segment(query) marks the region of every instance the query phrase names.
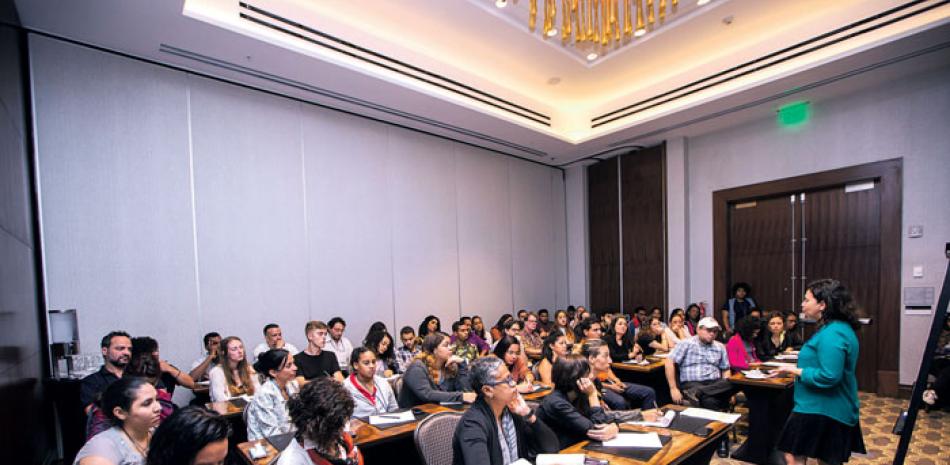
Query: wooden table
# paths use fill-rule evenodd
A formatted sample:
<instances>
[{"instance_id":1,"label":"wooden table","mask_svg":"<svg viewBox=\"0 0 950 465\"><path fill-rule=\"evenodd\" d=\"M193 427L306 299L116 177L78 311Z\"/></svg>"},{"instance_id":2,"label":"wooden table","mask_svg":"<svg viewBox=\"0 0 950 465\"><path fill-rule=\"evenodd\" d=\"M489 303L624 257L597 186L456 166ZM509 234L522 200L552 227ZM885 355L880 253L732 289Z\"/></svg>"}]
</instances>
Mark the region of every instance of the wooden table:
<instances>
[{"instance_id":1,"label":"wooden table","mask_svg":"<svg viewBox=\"0 0 950 465\"><path fill-rule=\"evenodd\" d=\"M522 397L527 401L539 401L551 393L553 390L552 388L548 388L543 390L531 393L522 394Z\"/></svg>"},{"instance_id":2,"label":"wooden table","mask_svg":"<svg viewBox=\"0 0 950 465\"><path fill-rule=\"evenodd\" d=\"M656 401L660 404L666 404L672 402L669 390L669 386L665 374L665 358L650 356L645 359L651 363L644 365L640 365L617 362L611 364L611 367L619 378L624 381L647 386L653 388L657 396Z\"/></svg>"},{"instance_id":3,"label":"wooden table","mask_svg":"<svg viewBox=\"0 0 950 465\"><path fill-rule=\"evenodd\" d=\"M231 419L237 417L242 419L243 415L244 407L238 407L229 401L220 401L218 402L210 402L204 405L206 409L213 411L226 418Z\"/></svg>"},{"instance_id":4,"label":"wooden table","mask_svg":"<svg viewBox=\"0 0 950 465\"><path fill-rule=\"evenodd\" d=\"M775 451L775 444L793 405L792 397L794 381L793 377L778 377L762 379L750 379L740 372L731 376L729 380L740 388L746 395L749 411L749 431L748 438L732 455L734 459L760 464L784 464L784 457Z\"/></svg>"},{"instance_id":5,"label":"wooden table","mask_svg":"<svg viewBox=\"0 0 950 465\"><path fill-rule=\"evenodd\" d=\"M265 439L260 439L258 440L240 443L237 447L246 463L250 465L267 465L271 463L278 454L279 452L270 442ZM268 454L261 458L255 460L251 458L249 450L258 444L262 444Z\"/></svg>"},{"instance_id":6,"label":"wooden table","mask_svg":"<svg viewBox=\"0 0 950 465\"><path fill-rule=\"evenodd\" d=\"M644 365L640 365L631 363L615 362L611 364L611 368L618 371L625 371L648 374L663 370L665 365L664 359L647 357L647 361L651 363Z\"/></svg>"},{"instance_id":7,"label":"wooden table","mask_svg":"<svg viewBox=\"0 0 950 465\"><path fill-rule=\"evenodd\" d=\"M563 454L585 454L590 457L608 460L611 465L671 465L689 462L708 463L723 436L733 425L713 421L708 426L713 430L708 436L703 437L665 428L646 427L623 424L620 429L625 432L656 432L662 436L668 436L673 439L663 446L652 458L649 462L645 462L601 452L590 451L583 449L590 441L583 441L559 451ZM667 405L663 408L681 411L686 407L675 405Z\"/></svg>"}]
</instances>

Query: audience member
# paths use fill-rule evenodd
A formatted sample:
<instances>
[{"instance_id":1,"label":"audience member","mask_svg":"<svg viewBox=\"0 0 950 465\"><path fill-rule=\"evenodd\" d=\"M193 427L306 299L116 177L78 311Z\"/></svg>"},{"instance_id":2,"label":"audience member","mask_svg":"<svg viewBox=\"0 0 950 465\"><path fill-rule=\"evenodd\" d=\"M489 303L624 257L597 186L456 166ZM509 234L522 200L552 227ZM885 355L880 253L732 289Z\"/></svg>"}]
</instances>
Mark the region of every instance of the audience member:
<instances>
[{"instance_id":1,"label":"audience member","mask_svg":"<svg viewBox=\"0 0 950 465\"><path fill-rule=\"evenodd\" d=\"M552 379L555 387L550 394L544 397L537 412L539 418L554 431L558 439L559 449L563 449L586 439L592 439L596 441L605 441L615 438L619 431L617 424L610 422L606 414L596 387L590 377L590 367L586 358L577 354L569 354L557 359L552 369Z\"/></svg>"},{"instance_id":2,"label":"audience member","mask_svg":"<svg viewBox=\"0 0 950 465\"><path fill-rule=\"evenodd\" d=\"M735 390L729 381L730 371L729 359L725 347L715 340L721 327L713 317L704 317L698 324L698 334L677 344L666 360L665 372L672 400L677 403L683 403L686 399L692 404L715 410L724 410L728 407L730 399ZM678 364L680 371L679 381L676 378L676 368Z\"/></svg>"},{"instance_id":3,"label":"audience member","mask_svg":"<svg viewBox=\"0 0 950 465\"><path fill-rule=\"evenodd\" d=\"M542 349L542 338L538 333L538 316L532 312L528 312L525 317L524 322L524 327L520 338L523 345L522 349L528 357L536 358L540 357Z\"/></svg>"},{"instance_id":4,"label":"audience member","mask_svg":"<svg viewBox=\"0 0 950 465\"><path fill-rule=\"evenodd\" d=\"M389 381L377 375L377 357L375 351L365 347L359 347L353 350L350 360L351 373L343 385L351 395L354 402L353 416L364 418L398 410L399 406Z\"/></svg>"},{"instance_id":5,"label":"audience member","mask_svg":"<svg viewBox=\"0 0 950 465\"><path fill-rule=\"evenodd\" d=\"M526 321L525 320L529 312L525 309L522 309L517 312L518 320L522 321Z\"/></svg>"},{"instance_id":6,"label":"audience member","mask_svg":"<svg viewBox=\"0 0 950 465\"><path fill-rule=\"evenodd\" d=\"M345 432L345 428L354 410L354 402L348 391L339 383L324 376L314 380L301 388L300 393L288 401L288 410L296 431L295 438L280 455L276 465L363 465L363 459L351 436Z\"/></svg>"},{"instance_id":7,"label":"audience member","mask_svg":"<svg viewBox=\"0 0 950 465\"><path fill-rule=\"evenodd\" d=\"M424 339L428 334L436 332L441 332L441 324L439 318L433 315L428 315L423 321L420 325L418 333L420 338Z\"/></svg>"},{"instance_id":8,"label":"audience member","mask_svg":"<svg viewBox=\"0 0 950 465\"><path fill-rule=\"evenodd\" d=\"M210 385L209 389L212 402L226 401L232 398L245 395L252 396L257 392L260 386L258 378L246 359L244 346L242 340L235 336L229 336L222 341L223 350L220 354L217 364L209 373Z\"/></svg>"},{"instance_id":9,"label":"audience member","mask_svg":"<svg viewBox=\"0 0 950 465\"><path fill-rule=\"evenodd\" d=\"M622 315L619 315L613 319L612 323L604 337L608 347L611 359L619 361L634 360L642 359L642 350L634 341L629 329L626 317Z\"/></svg>"},{"instance_id":10,"label":"audience member","mask_svg":"<svg viewBox=\"0 0 950 465\"><path fill-rule=\"evenodd\" d=\"M88 414L99 395L112 383L122 377L124 369L130 361L131 353L131 339L127 332L121 331L112 331L101 339L101 348L104 364L98 371L83 378L80 384L80 403L83 407L84 412Z\"/></svg>"},{"instance_id":11,"label":"audience member","mask_svg":"<svg viewBox=\"0 0 950 465\"><path fill-rule=\"evenodd\" d=\"M589 314L583 306L578 306L575 313L575 317L572 322L572 326L575 330L576 335L581 336L576 332L577 328L581 323L589 318Z\"/></svg>"},{"instance_id":12,"label":"audience member","mask_svg":"<svg viewBox=\"0 0 950 465\"><path fill-rule=\"evenodd\" d=\"M263 333L265 340L256 346L252 351L255 361L260 354L273 349L283 349L292 354L299 352L299 349L284 340L281 328L276 323L271 323L264 326Z\"/></svg>"},{"instance_id":13,"label":"audience member","mask_svg":"<svg viewBox=\"0 0 950 465\"><path fill-rule=\"evenodd\" d=\"M785 327L786 337L789 341L788 344L791 349L796 351L800 350L804 343L801 329L799 326L798 315L794 312L790 312L785 315Z\"/></svg>"},{"instance_id":14,"label":"audience member","mask_svg":"<svg viewBox=\"0 0 950 465\"><path fill-rule=\"evenodd\" d=\"M650 314L650 318L653 319L657 319L662 323L666 322L663 310L659 307L653 307L651 310Z\"/></svg>"},{"instance_id":15,"label":"audience member","mask_svg":"<svg viewBox=\"0 0 950 465\"><path fill-rule=\"evenodd\" d=\"M147 354L153 357L159 365L161 371L160 376L161 385L156 385L165 389L168 394L172 395L177 385L181 385L189 389L195 389L195 383L189 374L183 372L160 357L159 346L158 342L154 339L147 336L132 338L132 354L131 358L133 359L139 354Z\"/></svg>"},{"instance_id":16,"label":"audience member","mask_svg":"<svg viewBox=\"0 0 950 465\"><path fill-rule=\"evenodd\" d=\"M653 355L656 351L664 352L670 349L663 335L664 330L663 325L659 318L651 317L648 323L640 327L636 341L642 350L644 355Z\"/></svg>"},{"instance_id":17,"label":"audience member","mask_svg":"<svg viewBox=\"0 0 950 465\"><path fill-rule=\"evenodd\" d=\"M334 352L324 349L327 340L328 328L326 324L321 321L310 321L305 326L305 334L308 341L308 345L305 350L295 355L295 364L298 370L298 383L302 384L308 381L321 377L331 377L342 383L344 379Z\"/></svg>"},{"instance_id":18,"label":"audience member","mask_svg":"<svg viewBox=\"0 0 950 465\"><path fill-rule=\"evenodd\" d=\"M364 341L363 346L373 350L376 356L376 374L385 378L391 377L398 371L399 367L395 355L394 345L391 337L386 330L378 330L369 333Z\"/></svg>"},{"instance_id":19,"label":"audience member","mask_svg":"<svg viewBox=\"0 0 950 465\"><path fill-rule=\"evenodd\" d=\"M517 384L517 391L523 393L531 392L533 389L534 377L529 368L528 363L520 348L520 342L516 339L509 336L505 336L497 343L493 352L495 356L502 360L511 376Z\"/></svg>"},{"instance_id":20,"label":"audience member","mask_svg":"<svg viewBox=\"0 0 950 465\"><path fill-rule=\"evenodd\" d=\"M924 392L922 398L928 409L931 408L941 408L950 405L950 356L950 322L950 318L945 318L943 328L939 336L934 356L932 360L929 373L935 377L933 382Z\"/></svg>"},{"instance_id":21,"label":"audience member","mask_svg":"<svg viewBox=\"0 0 950 465\"><path fill-rule=\"evenodd\" d=\"M510 321L514 320L513 315L505 313L501 316L496 323L496 325L492 327L490 331L491 335L493 341L497 342L504 334L505 329L505 325Z\"/></svg>"},{"instance_id":22,"label":"audience member","mask_svg":"<svg viewBox=\"0 0 950 465\"><path fill-rule=\"evenodd\" d=\"M576 342L573 347L573 352L580 354L583 344L589 340L602 339L602 329L600 321L592 318L589 318L582 321L575 329L579 334L580 340Z\"/></svg>"},{"instance_id":23,"label":"audience member","mask_svg":"<svg viewBox=\"0 0 950 465\"><path fill-rule=\"evenodd\" d=\"M646 308L642 306L635 307L634 313L635 317L632 322L635 328L639 329L645 326L649 325L649 314Z\"/></svg>"},{"instance_id":24,"label":"audience member","mask_svg":"<svg viewBox=\"0 0 950 465\"><path fill-rule=\"evenodd\" d=\"M470 327L461 320L453 323L452 326L453 333L450 339L453 354L468 362L472 361L479 356L479 348L469 341L470 331Z\"/></svg>"},{"instance_id":25,"label":"audience member","mask_svg":"<svg viewBox=\"0 0 950 465\"><path fill-rule=\"evenodd\" d=\"M472 317L472 323L471 327L473 336L476 336L482 340L489 349L493 345L494 339L490 331L485 327L483 319L477 315Z\"/></svg>"},{"instance_id":26,"label":"audience member","mask_svg":"<svg viewBox=\"0 0 950 465\"><path fill-rule=\"evenodd\" d=\"M808 284L801 307L803 314L810 319L818 322L820 328L801 349L797 366L784 366L777 369L778 373L790 373L797 377L794 388L794 406L777 441L776 449L785 453L786 464L804 465L808 457L817 458L819 463L836 464L847 462L853 452L866 453L859 417L860 412L856 372L859 350L859 341L855 331L861 328L852 306L851 294L838 280L822 279Z\"/></svg>"},{"instance_id":27,"label":"audience member","mask_svg":"<svg viewBox=\"0 0 950 465\"><path fill-rule=\"evenodd\" d=\"M612 362L607 345L601 340L593 339L587 341L582 348L582 353L587 359L592 371L591 377L603 390L603 399L610 408L616 410L628 410L632 408L650 409L655 406L656 394L652 388L632 383L623 383L610 368Z\"/></svg>"},{"instance_id":28,"label":"audience member","mask_svg":"<svg viewBox=\"0 0 950 465\"><path fill-rule=\"evenodd\" d=\"M759 335L756 348L758 358L764 361L771 360L780 354L792 350L789 345L789 341L786 335L784 324L784 317L780 312L775 312L769 315L767 323L767 332Z\"/></svg>"},{"instance_id":29,"label":"audience member","mask_svg":"<svg viewBox=\"0 0 950 465\"><path fill-rule=\"evenodd\" d=\"M679 312L674 311L671 315L668 327L664 329L663 335L663 339L669 351L678 343L692 336L691 335L685 326L685 315L681 309L678 308Z\"/></svg>"},{"instance_id":30,"label":"audience member","mask_svg":"<svg viewBox=\"0 0 950 465\"><path fill-rule=\"evenodd\" d=\"M543 333L542 337L545 337L547 333L551 332L553 329L553 321L550 320L550 315L548 309L540 309L537 314L538 318L538 331L539 335Z\"/></svg>"},{"instance_id":31,"label":"audience member","mask_svg":"<svg viewBox=\"0 0 950 465\"><path fill-rule=\"evenodd\" d=\"M367 335L373 332L379 331L383 331L388 333L388 329L385 324L381 321L375 321L369 328L367 332Z\"/></svg>"},{"instance_id":32,"label":"audience member","mask_svg":"<svg viewBox=\"0 0 950 465\"><path fill-rule=\"evenodd\" d=\"M523 325L521 320L512 319L505 324L504 335L521 339ZM497 345L497 339L496 342Z\"/></svg>"},{"instance_id":33,"label":"audience member","mask_svg":"<svg viewBox=\"0 0 950 465\"><path fill-rule=\"evenodd\" d=\"M750 364L758 364L760 361L756 352L755 342L758 338L760 329L760 324L759 319L753 316L747 316L737 321L735 334L730 338L726 346L728 356L731 368L734 371L746 370L750 368Z\"/></svg>"},{"instance_id":34,"label":"audience member","mask_svg":"<svg viewBox=\"0 0 950 465\"><path fill-rule=\"evenodd\" d=\"M148 353L139 353L134 355L124 371L123 377L128 378L134 377L143 378L156 388L156 397L161 406L160 417L160 422L173 413L176 407L172 401L171 396L165 389L158 386L161 373L158 361ZM94 403L86 422L86 436L87 440L100 433L114 426L112 422L105 412Z\"/></svg>"},{"instance_id":35,"label":"audience member","mask_svg":"<svg viewBox=\"0 0 950 465\"><path fill-rule=\"evenodd\" d=\"M420 351L419 342L411 326L404 326L400 332L400 339L403 345L396 350L396 357L398 365L398 372L401 374L405 372L411 362Z\"/></svg>"},{"instance_id":36,"label":"audience member","mask_svg":"<svg viewBox=\"0 0 950 465\"><path fill-rule=\"evenodd\" d=\"M325 350L333 352L336 357L341 375L345 377L347 375L348 367L347 361L352 353L353 347L351 341L343 335L346 327L346 323L341 317L333 317L327 324L328 333L330 337L326 342Z\"/></svg>"},{"instance_id":37,"label":"audience member","mask_svg":"<svg viewBox=\"0 0 950 465\"><path fill-rule=\"evenodd\" d=\"M755 301L749 296L751 289L747 283L739 282L732 286L732 296L723 306L720 312L722 322L726 335L733 333L736 322L748 315L750 309L756 306Z\"/></svg>"},{"instance_id":38,"label":"audience member","mask_svg":"<svg viewBox=\"0 0 950 465\"><path fill-rule=\"evenodd\" d=\"M553 366L557 359L569 353L569 348L567 342L566 337L558 332L552 332L544 341L544 346L541 361L537 364L536 369L541 383L553 388L552 370Z\"/></svg>"},{"instance_id":39,"label":"audience member","mask_svg":"<svg viewBox=\"0 0 950 465\"><path fill-rule=\"evenodd\" d=\"M506 465L522 459L533 463L539 453L557 453L559 449L556 435L535 414L518 393L516 381L503 362L495 357L485 357L475 360L472 369L472 386L478 398L462 417L453 437L453 465ZM505 344L504 339L498 346Z\"/></svg>"},{"instance_id":40,"label":"audience member","mask_svg":"<svg viewBox=\"0 0 950 465\"><path fill-rule=\"evenodd\" d=\"M154 432L145 465L224 465L228 452L228 439L231 433L230 424L227 419L212 411L196 406L191 406L179 410L164 421Z\"/></svg>"},{"instance_id":41,"label":"audience member","mask_svg":"<svg viewBox=\"0 0 950 465\"><path fill-rule=\"evenodd\" d=\"M467 364L462 358L452 354L448 335L440 332L428 334L423 341L422 350L403 375L403 387L399 394L399 405L405 408L425 403L454 402L472 403L475 399L475 393L469 392L469 385Z\"/></svg>"},{"instance_id":42,"label":"audience member","mask_svg":"<svg viewBox=\"0 0 950 465\"><path fill-rule=\"evenodd\" d=\"M272 349L260 354L253 368L266 379L249 404L245 412L248 439L252 441L292 431L292 425L287 412L286 402L292 396L296 395L300 387L295 379L297 372L293 354L284 349Z\"/></svg>"},{"instance_id":43,"label":"audience member","mask_svg":"<svg viewBox=\"0 0 950 465\"><path fill-rule=\"evenodd\" d=\"M190 376L196 381L204 381L208 380L208 374L210 369L214 367L218 357L221 341L221 337L219 333L215 332L209 332L203 336L203 346L205 349L206 355L200 357L193 362L191 368Z\"/></svg>"},{"instance_id":44,"label":"audience member","mask_svg":"<svg viewBox=\"0 0 950 465\"><path fill-rule=\"evenodd\" d=\"M568 344L573 344L575 340L575 335L573 330L569 324L570 322L570 317L566 310L558 310L555 315L555 317L552 331L556 331L561 333L565 337Z\"/></svg>"},{"instance_id":45,"label":"audience member","mask_svg":"<svg viewBox=\"0 0 950 465\"><path fill-rule=\"evenodd\" d=\"M690 303L686 310L685 326L689 332L691 336L696 335L698 323L703 316L699 305L695 303Z\"/></svg>"},{"instance_id":46,"label":"audience member","mask_svg":"<svg viewBox=\"0 0 950 465\"><path fill-rule=\"evenodd\" d=\"M155 389L146 379L139 377L128 377L115 380L105 388L98 403L98 407L103 411L112 423L112 427L93 437L80 449L75 458L74 465L139 465L144 464L149 446L151 429L158 425L160 418L161 406L157 399Z\"/></svg>"}]
</instances>

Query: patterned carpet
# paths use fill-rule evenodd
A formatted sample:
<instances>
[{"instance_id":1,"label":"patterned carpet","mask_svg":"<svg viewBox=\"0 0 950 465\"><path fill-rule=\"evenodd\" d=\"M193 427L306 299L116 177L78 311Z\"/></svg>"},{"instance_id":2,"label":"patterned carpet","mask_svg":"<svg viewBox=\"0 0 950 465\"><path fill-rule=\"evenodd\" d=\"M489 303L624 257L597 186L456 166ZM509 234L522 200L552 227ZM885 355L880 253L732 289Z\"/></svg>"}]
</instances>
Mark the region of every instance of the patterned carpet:
<instances>
[{"instance_id":1,"label":"patterned carpet","mask_svg":"<svg viewBox=\"0 0 950 465\"><path fill-rule=\"evenodd\" d=\"M861 407L861 422L865 443L868 453L864 455L853 455L848 465L877 465L892 464L900 436L890 433L900 411L908 405L907 400L884 397L866 393L860 393ZM918 416L905 464L910 465L950 465L950 412L944 411L925 412L921 410ZM711 464L719 465L746 464L747 462L729 459L721 459L715 456ZM740 419L739 426L739 441L743 441L747 425ZM744 412L741 407L736 412ZM809 465L817 462L809 461ZM738 446L734 444L733 449Z\"/></svg>"}]
</instances>

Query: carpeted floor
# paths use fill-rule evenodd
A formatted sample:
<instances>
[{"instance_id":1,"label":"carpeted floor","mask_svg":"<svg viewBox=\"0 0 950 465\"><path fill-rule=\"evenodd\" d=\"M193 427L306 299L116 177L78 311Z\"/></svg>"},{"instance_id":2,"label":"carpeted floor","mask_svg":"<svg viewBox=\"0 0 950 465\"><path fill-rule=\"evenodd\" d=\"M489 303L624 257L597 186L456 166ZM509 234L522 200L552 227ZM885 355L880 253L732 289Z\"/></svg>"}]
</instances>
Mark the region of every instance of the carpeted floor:
<instances>
[{"instance_id":1,"label":"carpeted floor","mask_svg":"<svg viewBox=\"0 0 950 465\"><path fill-rule=\"evenodd\" d=\"M900 411L908 405L908 400L882 397L873 394L861 393L861 424L868 454L864 455L853 455L848 465L877 465L892 464L900 436L892 434L891 431ZM918 416L905 464L910 465L950 465L950 412L944 411L925 412L921 410ZM714 457L712 464L721 465L738 465L748 463L736 460ZM744 440L743 435L748 425L739 420L739 436L740 442ZM738 446L733 443L733 449ZM744 411L739 407L738 412Z\"/></svg>"}]
</instances>

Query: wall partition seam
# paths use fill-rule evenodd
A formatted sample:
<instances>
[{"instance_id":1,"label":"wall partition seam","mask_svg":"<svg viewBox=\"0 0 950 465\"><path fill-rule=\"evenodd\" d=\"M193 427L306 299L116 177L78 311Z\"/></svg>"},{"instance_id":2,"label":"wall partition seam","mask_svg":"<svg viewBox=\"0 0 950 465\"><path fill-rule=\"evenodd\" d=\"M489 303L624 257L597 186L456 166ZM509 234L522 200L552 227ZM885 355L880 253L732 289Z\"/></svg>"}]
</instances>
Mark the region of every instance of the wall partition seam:
<instances>
[{"instance_id":1,"label":"wall partition seam","mask_svg":"<svg viewBox=\"0 0 950 465\"><path fill-rule=\"evenodd\" d=\"M662 197L661 204L662 212L661 210L662 219L660 227L663 247L662 255L663 259L662 285L663 289L663 303L667 316L670 310L669 291L669 262L668 219L668 201L667 182L668 178L667 163L667 146L665 141L662 146L662 157L660 165L661 172L660 183L661 187L660 189Z\"/></svg>"},{"instance_id":2,"label":"wall partition seam","mask_svg":"<svg viewBox=\"0 0 950 465\"><path fill-rule=\"evenodd\" d=\"M193 256L197 312L199 322L203 322L203 311L201 294L199 258L198 244L195 175L194 149L193 138L193 129L191 88L192 78L186 74L186 107L189 178L191 219L192 223Z\"/></svg>"},{"instance_id":3,"label":"wall partition seam","mask_svg":"<svg viewBox=\"0 0 950 465\"><path fill-rule=\"evenodd\" d=\"M791 232L791 249L790 253L791 259L791 286L790 293L791 305L790 309L794 310L796 297L796 283L797 277L795 262L796 264L796 245L797 241L795 233L795 215L796 211L795 204L795 194L790 195L791 215L791 220L790 224Z\"/></svg>"},{"instance_id":4,"label":"wall partition seam","mask_svg":"<svg viewBox=\"0 0 950 465\"><path fill-rule=\"evenodd\" d=\"M394 216L395 208L393 190L392 167L390 161L390 157L384 157L386 176L386 192L388 193L389 205L388 211L389 215L389 236L390 242L389 247L391 290L391 297L392 317L394 322L397 321L397 314L395 257L395 237ZM388 128L385 131L385 153L391 153L391 146L392 130Z\"/></svg>"},{"instance_id":5,"label":"wall partition seam","mask_svg":"<svg viewBox=\"0 0 950 465\"><path fill-rule=\"evenodd\" d=\"M459 320L464 313L462 298L462 288L461 269L462 265L460 253L460 237L459 216L460 204L458 182L458 157L460 156L457 152L457 148L453 148L452 154L453 166L453 186L455 201L454 213L456 230L455 231L457 286L458 318Z\"/></svg>"},{"instance_id":6,"label":"wall partition seam","mask_svg":"<svg viewBox=\"0 0 950 465\"><path fill-rule=\"evenodd\" d=\"M566 266L565 275L567 279L567 283L565 299L565 308L571 304L571 280L570 276L572 268L569 247L570 240L567 216L568 216L567 193L567 185L566 170L561 169L560 173L562 185L561 200L564 210L564 220L563 224L564 230L564 242L565 264Z\"/></svg>"},{"instance_id":7,"label":"wall partition seam","mask_svg":"<svg viewBox=\"0 0 950 465\"><path fill-rule=\"evenodd\" d=\"M306 148L303 125L304 127L303 103L297 102L300 156L301 164L302 198L304 243L306 258L307 256L306 273L307 303L309 319L314 319L313 314L313 298L312 291L313 267L312 246L310 234L310 220L308 198L308 192L306 154Z\"/></svg>"},{"instance_id":8,"label":"wall partition seam","mask_svg":"<svg viewBox=\"0 0 950 465\"><path fill-rule=\"evenodd\" d=\"M618 238L618 250L619 272L619 312L623 314L624 304L624 256L623 251L624 247L623 234L623 200L622 196L623 192L622 182L623 172L621 160L623 156L628 156L629 154L616 156L617 172L617 196Z\"/></svg>"},{"instance_id":9,"label":"wall partition seam","mask_svg":"<svg viewBox=\"0 0 950 465\"><path fill-rule=\"evenodd\" d=\"M511 179L512 161L508 160L506 164L506 182L508 189L507 201L508 203L508 215L509 249L510 253L509 260L510 269L511 291L510 295L511 299L511 312L515 312L515 270L514 264L515 256L513 244L513 235L514 223L512 213L512 190Z\"/></svg>"}]
</instances>

